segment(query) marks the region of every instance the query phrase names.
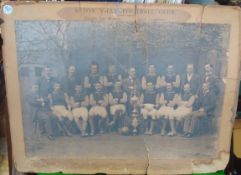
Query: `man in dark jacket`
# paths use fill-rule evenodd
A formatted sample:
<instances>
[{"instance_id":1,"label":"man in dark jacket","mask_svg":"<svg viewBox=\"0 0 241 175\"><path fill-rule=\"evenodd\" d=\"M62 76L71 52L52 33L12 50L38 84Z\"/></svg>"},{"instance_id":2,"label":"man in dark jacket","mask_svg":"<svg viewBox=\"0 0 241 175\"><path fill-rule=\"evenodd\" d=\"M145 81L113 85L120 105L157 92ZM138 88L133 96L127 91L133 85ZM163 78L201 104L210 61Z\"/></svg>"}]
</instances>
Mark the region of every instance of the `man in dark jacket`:
<instances>
[{"instance_id":1,"label":"man in dark jacket","mask_svg":"<svg viewBox=\"0 0 241 175\"><path fill-rule=\"evenodd\" d=\"M31 107L30 108L30 115L35 126L35 133L39 132L39 135L45 134L51 140L55 139L53 137L51 125L51 112L50 110L48 101L45 101L39 94L39 88L37 84L33 84L32 87L30 94L28 94L27 99L28 102Z\"/></svg>"},{"instance_id":2,"label":"man in dark jacket","mask_svg":"<svg viewBox=\"0 0 241 175\"><path fill-rule=\"evenodd\" d=\"M52 75L52 69L50 67L46 66L43 70L42 75L38 81L39 93L42 98L46 99L51 92L52 92L54 83L56 82L55 78Z\"/></svg>"},{"instance_id":3,"label":"man in dark jacket","mask_svg":"<svg viewBox=\"0 0 241 175\"><path fill-rule=\"evenodd\" d=\"M203 117L212 117L214 114L215 109L216 105L216 96L213 90L212 92L211 90L208 83L203 83L201 91L198 93L197 97L196 102L193 107L193 111L190 115L186 117L184 124L184 136L187 137L192 137L194 129L198 120L199 119Z\"/></svg>"},{"instance_id":4,"label":"man in dark jacket","mask_svg":"<svg viewBox=\"0 0 241 175\"><path fill-rule=\"evenodd\" d=\"M193 68L193 64L187 64L186 69L185 75L184 73L181 77L181 87L182 91L185 84L189 84L191 89L191 93L193 94L197 94L199 85L200 84L200 80L198 75L194 73Z\"/></svg>"}]
</instances>

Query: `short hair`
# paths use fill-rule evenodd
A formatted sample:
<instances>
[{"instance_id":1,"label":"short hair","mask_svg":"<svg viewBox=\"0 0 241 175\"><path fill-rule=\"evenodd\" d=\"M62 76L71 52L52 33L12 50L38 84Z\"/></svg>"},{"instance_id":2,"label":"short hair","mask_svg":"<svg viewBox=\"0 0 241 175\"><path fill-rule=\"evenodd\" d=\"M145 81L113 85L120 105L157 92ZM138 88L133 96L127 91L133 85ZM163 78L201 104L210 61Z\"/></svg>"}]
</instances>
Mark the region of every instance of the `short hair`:
<instances>
[{"instance_id":1,"label":"short hair","mask_svg":"<svg viewBox=\"0 0 241 175\"><path fill-rule=\"evenodd\" d=\"M99 63L95 61L92 61L91 63L91 67L93 65L97 65L95 66L99 67Z\"/></svg>"},{"instance_id":2,"label":"short hair","mask_svg":"<svg viewBox=\"0 0 241 175\"><path fill-rule=\"evenodd\" d=\"M172 87L172 83L166 83L166 86L169 85Z\"/></svg>"},{"instance_id":3,"label":"short hair","mask_svg":"<svg viewBox=\"0 0 241 175\"><path fill-rule=\"evenodd\" d=\"M195 66L191 63L189 63L185 66L187 67L188 66L193 66L191 67Z\"/></svg>"},{"instance_id":4,"label":"short hair","mask_svg":"<svg viewBox=\"0 0 241 175\"><path fill-rule=\"evenodd\" d=\"M184 87L188 85L190 87L191 86L190 83L186 83L182 86Z\"/></svg>"},{"instance_id":5,"label":"short hair","mask_svg":"<svg viewBox=\"0 0 241 175\"><path fill-rule=\"evenodd\" d=\"M214 66L210 63L207 63L203 66L209 65L212 69L213 67Z\"/></svg>"},{"instance_id":6,"label":"short hair","mask_svg":"<svg viewBox=\"0 0 241 175\"><path fill-rule=\"evenodd\" d=\"M76 68L76 66L72 64L71 64L69 65L68 66L68 70L71 66L72 67Z\"/></svg>"}]
</instances>

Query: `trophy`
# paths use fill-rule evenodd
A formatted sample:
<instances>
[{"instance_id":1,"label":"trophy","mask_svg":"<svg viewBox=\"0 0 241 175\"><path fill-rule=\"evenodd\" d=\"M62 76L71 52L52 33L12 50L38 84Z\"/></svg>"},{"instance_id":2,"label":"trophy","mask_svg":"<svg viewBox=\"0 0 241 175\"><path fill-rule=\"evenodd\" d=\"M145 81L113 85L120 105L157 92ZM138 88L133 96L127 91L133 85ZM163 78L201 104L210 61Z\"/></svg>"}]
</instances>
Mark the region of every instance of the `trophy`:
<instances>
[{"instance_id":1,"label":"trophy","mask_svg":"<svg viewBox=\"0 0 241 175\"><path fill-rule=\"evenodd\" d=\"M131 126L132 124L133 130L132 131L133 135L137 135L137 128L139 124L139 118L138 120L139 116L138 105L139 99L136 93L136 90L133 86L129 88L133 89L132 90L132 96L130 100L131 100L132 108L133 108L131 114L132 121L131 122Z\"/></svg>"}]
</instances>

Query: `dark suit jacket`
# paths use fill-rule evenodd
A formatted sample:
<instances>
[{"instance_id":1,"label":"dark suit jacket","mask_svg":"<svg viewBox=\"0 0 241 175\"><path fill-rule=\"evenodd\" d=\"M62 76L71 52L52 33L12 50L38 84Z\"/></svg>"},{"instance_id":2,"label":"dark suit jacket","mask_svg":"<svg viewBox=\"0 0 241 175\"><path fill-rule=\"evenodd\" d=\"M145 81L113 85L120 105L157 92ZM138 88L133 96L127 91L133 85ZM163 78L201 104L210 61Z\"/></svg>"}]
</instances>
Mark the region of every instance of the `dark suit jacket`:
<instances>
[{"instance_id":1,"label":"dark suit jacket","mask_svg":"<svg viewBox=\"0 0 241 175\"><path fill-rule=\"evenodd\" d=\"M207 94L204 94L202 90L198 93L196 101L194 105L194 110L199 110L200 108L204 108L204 110L207 114L209 116L215 115L214 114L216 106L216 101L217 99L215 94L214 91L210 90Z\"/></svg>"},{"instance_id":2,"label":"dark suit jacket","mask_svg":"<svg viewBox=\"0 0 241 175\"><path fill-rule=\"evenodd\" d=\"M191 84L190 85L191 90L192 94L197 94L200 84L200 79L198 75L197 74L193 74L191 79L192 80L188 81L187 75L186 73L182 75L181 78L181 87L183 91L183 86L187 83Z\"/></svg>"}]
</instances>

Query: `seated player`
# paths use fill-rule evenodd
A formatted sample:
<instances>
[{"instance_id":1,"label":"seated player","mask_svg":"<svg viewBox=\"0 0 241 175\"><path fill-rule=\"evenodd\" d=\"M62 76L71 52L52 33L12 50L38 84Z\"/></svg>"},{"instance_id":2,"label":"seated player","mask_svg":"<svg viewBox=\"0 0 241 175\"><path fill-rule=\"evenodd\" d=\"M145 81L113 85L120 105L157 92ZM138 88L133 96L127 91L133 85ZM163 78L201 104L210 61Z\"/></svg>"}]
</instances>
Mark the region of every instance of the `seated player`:
<instances>
[{"instance_id":1,"label":"seated player","mask_svg":"<svg viewBox=\"0 0 241 175\"><path fill-rule=\"evenodd\" d=\"M113 117L111 121L107 124L110 126L116 126L119 131L119 128L123 126L121 124L123 119L120 118L125 114L126 110L127 94L128 93L124 92L121 86L121 82L116 82L114 86L113 92L109 93L109 95L110 113Z\"/></svg>"},{"instance_id":2,"label":"seated player","mask_svg":"<svg viewBox=\"0 0 241 175\"><path fill-rule=\"evenodd\" d=\"M100 133L102 133L104 132L105 122L108 114L107 113L108 98L108 94L106 94L103 88L102 84L98 83L95 85L95 89L94 92L90 94L90 105L91 107L89 113L89 119L91 132L90 135L92 136L94 135L97 128L95 128L94 121L95 118L98 117L98 128Z\"/></svg>"},{"instance_id":3,"label":"seated player","mask_svg":"<svg viewBox=\"0 0 241 175\"><path fill-rule=\"evenodd\" d=\"M188 116L192 111L193 104L195 100L195 96L192 94L190 84L185 84L183 88L183 90L181 94L179 95L177 103L178 107L177 108L174 112L174 118L169 121L174 123L171 125L175 126L175 122L183 122L183 121L187 115ZM175 127L171 129L174 130L171 132L175 133L176 132Z\"/></svg>"},{"instance_id":4,"label":"seated player","mask_svg":"<svg viewBox=\"0 0 241 175\"><path fill-rule=\"evenodd\" d=\"M41 97L40 96L39 91L39 87L37 84L33 84L35 85L32 85L31 93L27 95L27 100L30 106L30 115L32 118L32 120L35 125L35 134L38 130L39 134L40 137L42 133L43 134L47 135L48 139L52 140L54 139L51 124L51 113L47 102Z\"/></svg>"},{"instance_id":5,"label":"seated player","mask_svg":"<svg viewBox=\"0 0 241 175\"><path fill-rule=\"evenodd\" d=\"M160 98L159 103L161 106L158 111L157 114L158 118L161 118L162 122L161 131L161 135L165 135L166 133L166 128L167 120L171 120L170 121L174 118L175 105L176 107L177 102L178 94L175 92L171 83L167 83L166 86L166 90L161 94ZM170 122L171 127L171 131L172 132L168 133L168 136L173 136L176 134L174 128L175 127L173 122Z\"/></svg>"},{"instance_id":6,"label":"seated player","mask_svg":"<svg viewBox=\"0 0 241 175\"><path fill-rule=\"evenodd\" d=\"M154 124L157 117L157 112L156 108L158 97L158 96L155 90L154 91L154 87L152 83L153 82L148 82L146 88L146 89L142 94L140 98L141 107L141 113L144 119L145 134L147 135L147 134L151 135L153 132ZM150 128L149 126L150 124Z\"/></svg>"},{"instance_id":7,"label":"seated player","mask_svg":"<svg viewBox=\"0 0 241 175\"><path fill-rule=\"evenodd\" d=\"M81 85L76 85L75 87L75 91L71 97L70 96L70 101L72 109L72 113L73 113L74 120L79 128L82 136L88 136L88 133L86 133L86 130L88 118L89 113L88 115L89 98L87 92L82 89Z\"/></svg>"},{"instance_id":8,"label":"seated player","mask_svg":"<svg viewBox=\"0 0 241 175\"><path fill-rule=\"evenodd\" d=\"M196 101L193 107L193 112L188 115L185 119L184 126L184 136L187 137L191 137L193 136L193 132L197 122L200 119L206 117L209 119L214 116L214 113L216 105L216 96L214 91L211 91L208 83L203 83L202 88L198 94L197 97Z\"/></svg>"},{"instance_id":9,"label":"seated player","mask_svg":"<svg viewBox=\"0 0 241 175\"><path fill-rule=\"evenodd\" d=\"M65 135L70 136L71 136L71 134L69 130L70 125L73 120L73 116L70 110L70 106L68 101L68 97L66 93L64 93L61 89L60 83L56 82L55 84L54 82L53 92L50 94L49 95L50 104L51 108L53 114L57 117L59 125L63 131Z\"/></svg>"},{"instance_id":10,"label":"seated player","mask_svg":"<svg viewBox=\"0 0 241 175\"><path fill-rule=\"evenodd\" d=\"M111 92L113 89L116 82L120 82L121 86L122 84L122 77L120 73L119 75L116 69L116 66L112 64L108 66L108 71L107 75L103 77L104 85L107 91L107 92Z\"/></svg>"}]
</instances>

